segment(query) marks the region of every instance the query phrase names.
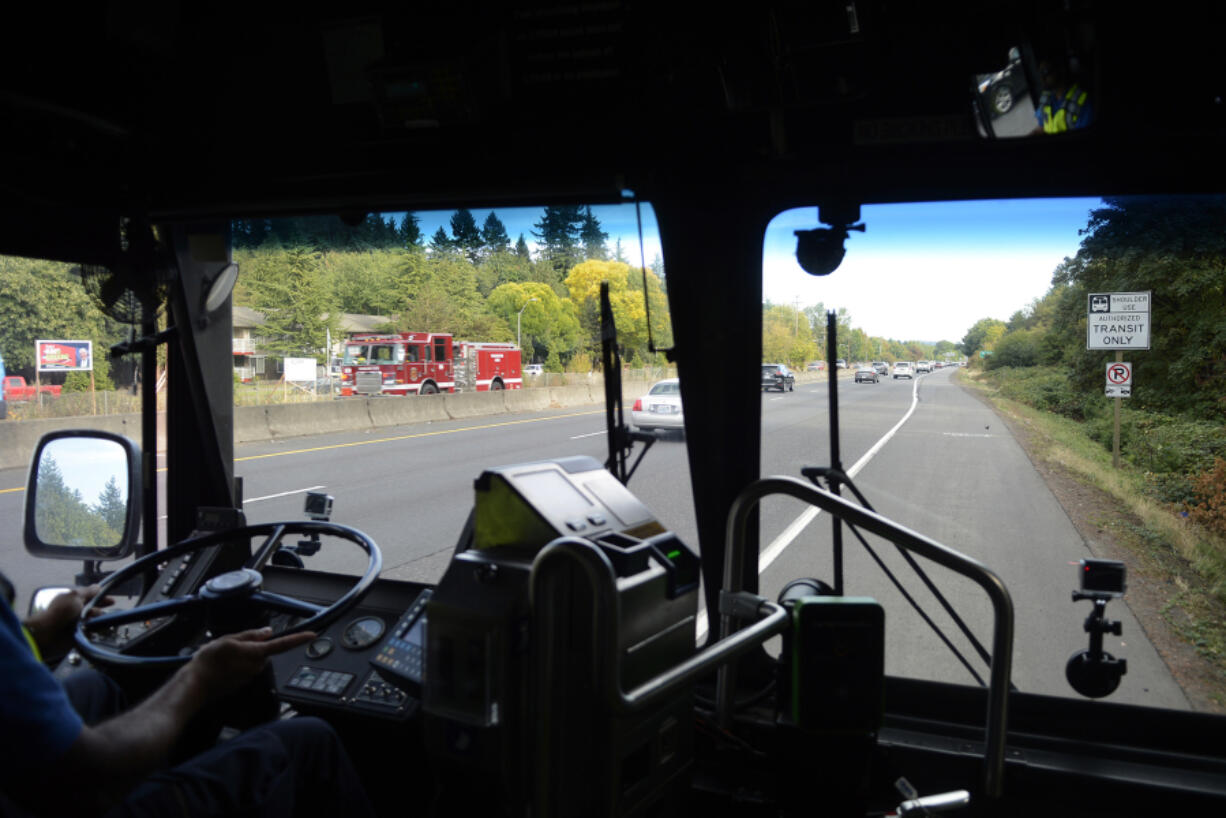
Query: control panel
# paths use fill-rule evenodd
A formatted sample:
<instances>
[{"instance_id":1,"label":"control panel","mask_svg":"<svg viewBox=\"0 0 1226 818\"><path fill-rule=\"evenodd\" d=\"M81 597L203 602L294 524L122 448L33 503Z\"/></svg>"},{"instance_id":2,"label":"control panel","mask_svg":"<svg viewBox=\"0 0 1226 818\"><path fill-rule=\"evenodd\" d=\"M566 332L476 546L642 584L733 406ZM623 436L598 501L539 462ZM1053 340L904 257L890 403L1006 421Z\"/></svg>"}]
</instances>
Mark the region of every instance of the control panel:
<instances>
[{"instance_id":1,"label":"control panel","mask_svg":"<svg viewBox=\"0 0 1226 818\"><path fill-rule=\"evenodd\" d=\"M421 584L379 579L362 603L320 632L316 638L301 648L271 658L281 698L302 710L337 710L368 715L375 718L402 721L413 717L419 710L423 642L420 635L424 625L424 608L431 591ZM266 587L275 592L283 591L301 599L326 604L344 592L351 579L291 568L266 568ZM410 648L415 644L419 650L415 655Z\"/></svg>"},{"instance_id":2,"label":"control panel","mask_svg":"<svg viewBox=\"0 0 1226 818\"><path fill-rule=\"evenodd\" d=\"M411 692L419 694L424 680L426 625L426 605L433 593L431 589L425 589L396 624L383 644L371 661L375 668Z\"/></svg>"}]
</instances>

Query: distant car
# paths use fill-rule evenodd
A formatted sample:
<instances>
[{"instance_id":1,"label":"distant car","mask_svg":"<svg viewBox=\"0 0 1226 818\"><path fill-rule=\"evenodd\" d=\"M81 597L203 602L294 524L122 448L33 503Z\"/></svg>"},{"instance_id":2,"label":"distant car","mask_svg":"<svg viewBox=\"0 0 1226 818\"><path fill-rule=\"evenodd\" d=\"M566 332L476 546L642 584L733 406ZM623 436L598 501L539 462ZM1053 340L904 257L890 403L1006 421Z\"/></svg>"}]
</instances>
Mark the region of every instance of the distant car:
<instances>
[{"instance_id":1,"label":"distant car","mask_svg":"<svg viewBox=\"0 0 1226 818\"><path fill-rule=\"evenodd\" d=\"M843 359L838 359L836 362L836 368L843 369L847 368L847 362Z\"/></svg>"},{"instance_id":2,"label":"distant car","mask_svg":"<svg viewBox=\"0 0 1226 818\"><path fill-rule=\"evenodd\" d=\"M903 377L910 379L914 378L914 371L910 361L900 361L895 363L893 368L892 377L896 379Z\"/></svg>"},{"instance_id":3,"label":"distant car","mask_svg":"<svg viewBox=\"0 0 1226 818\"><path fill-rule=\"evenodd\" d=\"M889 375L889 366L886 362L880 361L872 362L872 366L879 375Z\"/></svg>"},{"instance_id":4,"label":"distant car","mask_svg":"<svg viewBox=\"0 0 1226 818\"><path fill-rule=\"evenodd\" d=\"M916 374L932 373L932 363L928 361L918 361L915 367Z\"/></svg>"},{"instance_id":5,"label":"distant car","mask_svg":"<svg viewBox=\"0 0 1226 818\"><path fill-rule=\"evenodd\" d=\"M681 398L678 379L674 378L655 383L644 396L636 399L631 412L631 421L634 426L643 431L651 431L657 429L679 430L684 428Z\"/></svg>"},{"instance_id":6,"label":"distant car","mask_svg":"<svg viewBox=\"0 0 1226 818\"><path fill-rule=\"evenodd\" d=\"M533 377L542 375L544 371L542 364L529 364L524 366L523 371L523 375L526 377Z\"/></svg>"},{"instance_id":7,"label":"distant car","mask_svg":"<svg viewBox=\"0 0 1226 818\"><path fill-rule=\"evenodd\" d=\"M855 372L855 382L871 382L875 384L879 382L879 374L875 367L869 366L862 366Z\"/></svg>"},{"instance_id":8,"label":"distant car","mask_svg":"<svg viewBox=\"0 0 1226 818\"><path fill-rule=\"evenodd\" d=\"M825 367L825 361L815 361L810 363L806 366L807 371L824 371Z\"/></svg>"},{"instance_id":9,"label":"distant car","mask_svg":"<svg viewBox=\"0 0 1226 818\"><path fill-rule=\"evenodd\" d=\"M761 387L763 391L777 389L781 392L794 390L795 376L784 364L762 364L761 370Z\"/></svg>"}]
</instances>

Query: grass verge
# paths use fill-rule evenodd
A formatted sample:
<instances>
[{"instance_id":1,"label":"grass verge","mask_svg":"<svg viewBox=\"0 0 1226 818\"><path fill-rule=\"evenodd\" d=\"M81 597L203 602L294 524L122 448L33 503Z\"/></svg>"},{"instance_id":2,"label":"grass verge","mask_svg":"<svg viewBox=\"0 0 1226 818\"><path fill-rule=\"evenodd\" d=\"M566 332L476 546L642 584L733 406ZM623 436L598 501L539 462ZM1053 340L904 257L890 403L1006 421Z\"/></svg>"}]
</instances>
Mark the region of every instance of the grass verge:
<instances>
[{"instance_id":1,"label":"grass verge","mask_svg":"<svg viewBox=\"0 0 1226 818\"><path fill-rule=\"evenodd\" d=\"M1164 602L1157 611L1172 633L1197 655L1204 666L1197 675L1211 688L1205 692L1219 707L1226 708L1226 542L1212 533L1190 523L1171 505L1156 500L1147 491L1146 472L1124 462L1118 471L1112 465L1111 453L1089 437L1084 423L1038 409L1001 395L1001 390L970 372L959 372L959 382L987 400L1001 416L1024 431L1027 440L1022 441L1032 459L1047 464L1097 492L1103 503L1089 521L1129 553L1130 586L1139 581L1153 582L1164 589Z\"/></svg>"}]
</instances>

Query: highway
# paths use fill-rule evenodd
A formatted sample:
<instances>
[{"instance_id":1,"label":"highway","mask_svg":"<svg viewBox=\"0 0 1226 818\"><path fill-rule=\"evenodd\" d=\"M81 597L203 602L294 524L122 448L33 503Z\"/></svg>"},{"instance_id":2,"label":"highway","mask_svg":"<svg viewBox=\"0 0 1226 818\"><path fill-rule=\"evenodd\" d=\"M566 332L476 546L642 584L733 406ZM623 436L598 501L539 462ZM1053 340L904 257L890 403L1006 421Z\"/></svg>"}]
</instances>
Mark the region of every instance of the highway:
<instances>
[{"instance_id":1,"label":"highway","mask_svg":"<svg viewBox=\"0 0 1226 818\"><path fill-rule=\"evenodd\" d=\"M1010 432L985 405L952 382L947 368L913 381L887 378L876 384L839 381L842 462L878 513L978 560L1003 577L1017 609L1013 680L1020 690L1063 696L1075 695L1064 678L1065 661L1088 643L1081 626L1091 606L1070 601L1077 577L1072 562L1092 556ZM254 522L302 518L303 494L312 489L334 496L333 521L365 530L383 548L385 577L433 582L441 576L473 501L472 482L486 466L575 455L605 459L604 410L592 407L292 439L236 447L236 473L243 478L248 520ZM850 532L845 532L845 593L878 599L886 609L887 673L976 685L974 677L911 608ZM793 577L811 576L833 582L830 518L788 498L768 498L761 507L761 592L771 597ZM824 383L799 383L793 393L763 393L762 473L799 476L802 466L829 464L827 387ZM655 444L629 485L664 523L697 549L684 440L676 436ZM1104 649L1127 658L1129 671L1112 701L1184 709L1189 703L1124 603L1108 605L1108 618L1123 620L1123 637L1106 636ZM19 609L33 586L64 583L81 564L30 559L20 541L23 472L0 471L0 566L20 588ZM930 593L889 544L870 538L869 543L983 679L988 669ZM979 586L931 564L925 570L984 646L991 647L991 609ZM363 564L356 549L343 553L320 552L308 567L358 571Z\"/></svg>"}]
</instances>

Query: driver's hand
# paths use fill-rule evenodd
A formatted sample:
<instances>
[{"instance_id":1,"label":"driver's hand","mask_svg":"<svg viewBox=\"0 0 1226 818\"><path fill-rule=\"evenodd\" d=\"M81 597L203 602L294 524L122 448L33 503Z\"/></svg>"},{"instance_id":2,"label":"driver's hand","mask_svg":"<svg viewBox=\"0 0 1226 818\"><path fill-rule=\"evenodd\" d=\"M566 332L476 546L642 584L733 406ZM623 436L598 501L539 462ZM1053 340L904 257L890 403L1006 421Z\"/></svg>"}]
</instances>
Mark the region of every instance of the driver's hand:
<instances>
[{"instance_id":1,"label":"driver's hand","mask_svg":"<svg viewBox=\"0 0 1226 818\"><path fill-rule=\"evenodd\" d=\"M87 587L74 588L57 596L46 609L27 619L25 625L38 644L40 651L47 655L58 655L68 650L71 646L73 630L86 603L95 598L99 592L99 586L95 584ZM110 606L113 602L111 597L102 597L91 611L91 616L102 614L97 608Z\"/></svg>"},{"instance_id":2,"label":"driver's hand","mask_svg":"<svg viewBox=\"0 0 1226 818\"><path fill-rule=\"evenodd\" d=\"M204 692L210 698L226 695L239 689L262 671L268 657L284 652L312 641L317 635L311 631L273 638L271 628L266 627L222 636L206 644L197 651L189 664L199 675Z\"/></svg>"}]
</instances>

